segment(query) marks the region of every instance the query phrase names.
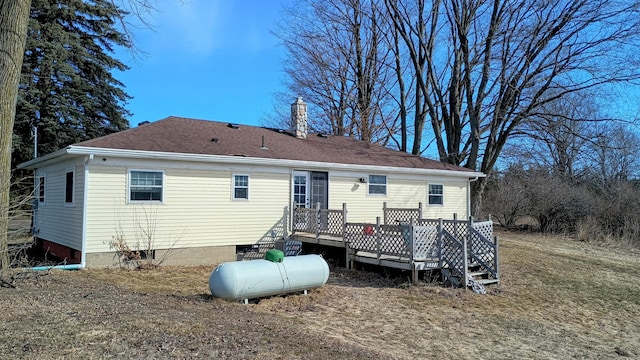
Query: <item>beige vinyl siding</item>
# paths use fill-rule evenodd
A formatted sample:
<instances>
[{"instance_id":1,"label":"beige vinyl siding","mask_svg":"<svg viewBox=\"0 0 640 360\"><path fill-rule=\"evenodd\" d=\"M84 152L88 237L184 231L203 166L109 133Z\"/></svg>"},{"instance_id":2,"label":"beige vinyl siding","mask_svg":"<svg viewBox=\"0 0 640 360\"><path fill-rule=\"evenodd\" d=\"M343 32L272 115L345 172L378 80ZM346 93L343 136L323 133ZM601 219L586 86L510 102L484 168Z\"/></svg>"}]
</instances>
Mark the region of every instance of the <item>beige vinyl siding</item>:
<instances>
[{"instance_id":1,"label":"beige vinyl siding","mask_svg":"<svg viewBox=\"0 0 640 360\"><path fill-rule=\"evenodd\" d=\"M347 220L351 222L375 222L378 215L382 220L384 203L386 202L388 207L397 208L417 208L422 202L424 218L439 218L452 219L455 212L460 217L467 217L467 181L453 178L419 178L415 177L405 178L398 174L387 174L387 195L368 195L367 184L358 182L359 177L367 177L367 174L351 174L347 175L330 173L329 194L329 209L340 209L343 203L347 204L348 215ZM444 200L444 205L428 206L428 183L443 184Z\"/></svg>"},{"instance_id":2,"label":"beige vinyl siding","mask_svg":"<svg viewBox=\"0 0 640 360\"><path fill-rule=\"evenodd\" d=\"M69 247L78 250L82 249L82 232L84 168L82 157L38 169L35 176L45 176L45 204L39 204L34 221L34 228L37 237ZM73 205L65 203L66 177L67 171L74 171Z\"/></svg>"},{"instance_id":3,"label":"beige vinyl siding","mask_svg":"<svg viewBox=\"0 0 640 360\"><path fill-rule=\"evenodd\" d=\"M359 183L357 175L353 176L331 175L330 172L329 195L330 202L328 208L335 209L341 209L342 203L346 203L348 212L347 219L351 222L375 222L378 216L382 218L383 214L383 205L386 201L388 207L411 208L417 208L420 202L425 202L426 196L426 186L425 181L400 179L396 176L387 175L387 195L369 195L366 183ZM359 177L367 178L367 174L363 174Z\"/></svg>"},{"instance_id":4,"label":"beige vinyl siding","mask_svg":"<svg viewBox=\"0 0 640 360\"><path fill-rule=\"evenodd\" d=\"M232 201L232 171L147 168L136 166L134 170L164 171L164 191L163 202L145 202L127 203L128 167L92 166L89 184L87 235L87 252L110 251L108 244L116 234L122 234L130 245L145 241L140 230L155 230L154 249L253 244L270 236L273 229L278 237L284 236L284 218L288 213L289 191L289 173L271 173L251 172L249 186L250 200Z\"/></svg>"},{"instance_id":5,"label":"beige vinyl siding","mask_svg":"<svg viewBox=\"0 0 640 360\"><path fill-rule=\"evenodd\" d=\"M438 184L443 185L443 205L428 205L428 200L426 196L423 202L423 217L433 219L441 218L446 219L452 219L455 213L459 219L465 219L468 215L468 198L468 182L463 180L430 178L427 182L429 184ZM424 191L428 192L428 188Z\"/></svg>"}]
</instances>

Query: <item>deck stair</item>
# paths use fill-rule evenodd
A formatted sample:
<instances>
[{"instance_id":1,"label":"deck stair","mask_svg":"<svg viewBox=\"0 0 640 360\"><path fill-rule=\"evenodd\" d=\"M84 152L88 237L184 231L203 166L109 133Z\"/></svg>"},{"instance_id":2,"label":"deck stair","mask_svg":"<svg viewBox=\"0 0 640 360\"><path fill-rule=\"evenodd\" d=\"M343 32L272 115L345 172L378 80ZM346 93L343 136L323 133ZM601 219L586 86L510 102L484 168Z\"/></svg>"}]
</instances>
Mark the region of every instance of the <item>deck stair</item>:
<instances>
[{"instance_id":1,"label":"deck stair","mask_svg":"<svg viewBox=\"0 0 640 360\"><path fill-rule=\"evenodd\" d=\"M498 240L493 235L492 221L476 222L471 218L465 222L439 220L438 230L441 235L441 266L443 277L454 286L462 286L465 282L467 286L476 285L482 286L491 284L499 283L498 256Z\"/></svg>"}]
</instances>

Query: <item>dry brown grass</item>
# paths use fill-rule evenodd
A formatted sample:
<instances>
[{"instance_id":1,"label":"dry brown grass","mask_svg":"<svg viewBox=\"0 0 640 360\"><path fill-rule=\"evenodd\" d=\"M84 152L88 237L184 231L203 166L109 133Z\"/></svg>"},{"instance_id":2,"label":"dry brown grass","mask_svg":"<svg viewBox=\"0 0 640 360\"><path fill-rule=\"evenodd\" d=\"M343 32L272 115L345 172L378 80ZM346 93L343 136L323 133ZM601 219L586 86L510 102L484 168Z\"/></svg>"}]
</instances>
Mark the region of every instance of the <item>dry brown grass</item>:
<instances>
[{"instance_id":1,"label":"dry brown grass","mask_svg":"<svg viewBox=\"0 0 640 360\"><path fill-rule=\"evenodd\" d=\"M0 306L11 311L0 314L0 332L9 336L0 337L0 354L12 351L20 357L29 358L40 355L58 341L74 344L74 350L63 353L66 358L120 357L189 358L203 357L244 358L384 358L495 359L499 358L560 359L572 358L601 359L640 356L640 253L626 249L609 249L564 238L505 233L500 235L502 281L500 286L489 287L489 295L476 295L469 291L425 284L409 287L400 280L390 280L379 275L338 269L332 273L328 284L306 296L294 295L264 299L246 306L210 297L207 282L212 267L165 267L150 271L118 270L90 270L72 273L61 273L25 284L17 290L0 290ZM33 321L49 310L49 321ZM62 286L72 293L65 297L57 293ZM69 327L69 311L79 320Z\"/></svg>"}]
</instances>

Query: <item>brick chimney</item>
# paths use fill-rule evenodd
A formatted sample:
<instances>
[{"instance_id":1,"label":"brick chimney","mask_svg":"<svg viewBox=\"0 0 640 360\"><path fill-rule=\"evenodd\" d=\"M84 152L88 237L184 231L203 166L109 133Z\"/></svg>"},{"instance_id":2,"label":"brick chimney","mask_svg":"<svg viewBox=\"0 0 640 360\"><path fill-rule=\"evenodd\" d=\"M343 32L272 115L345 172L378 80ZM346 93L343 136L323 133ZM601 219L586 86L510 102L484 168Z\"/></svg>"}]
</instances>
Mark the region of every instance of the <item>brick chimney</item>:
<instances>
[{"instance_id":1,"label":"brick chimney","mask_svg":"<svg viewBox=\"0 0 640 360\"><path fill-rule=\"evenodd\" d=\"M305 139L307 138L308 129L307 118L307 104L303 101L302 97L298 97L296 101L291 106L291 119L292 133L296 138Z\"/></svg>"}]
</instances>

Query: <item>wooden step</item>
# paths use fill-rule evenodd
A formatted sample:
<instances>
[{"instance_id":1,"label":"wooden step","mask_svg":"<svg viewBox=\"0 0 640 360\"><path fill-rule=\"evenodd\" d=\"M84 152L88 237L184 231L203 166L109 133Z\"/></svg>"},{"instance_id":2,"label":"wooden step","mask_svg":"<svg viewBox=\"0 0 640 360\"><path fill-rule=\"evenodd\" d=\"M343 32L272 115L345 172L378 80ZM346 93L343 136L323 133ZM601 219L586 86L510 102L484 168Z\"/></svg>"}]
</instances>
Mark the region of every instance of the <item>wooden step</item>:
<instances>
[{"instance_id":1,"label":"wooden step","mask_svg":"<svg viewBox=\"0 0 640 360\"><path fill-rule=\"evenodd\" d=\"M486 271L469 271L467 274L475 278L477 276L482 276L490 274Z\"/></svg>"},{"instance_id":2,"label":"wooden step","mask_svg":"<svg viewBox=\"0 0 640 360\"><path fill-rule=\"evenodd\" d=\"M477 282L483 285L494 284L494 283L498 283L499 281L500 280L496 279L490 278L492 279L476 279Z\"/></svg>"}]
</instances>

